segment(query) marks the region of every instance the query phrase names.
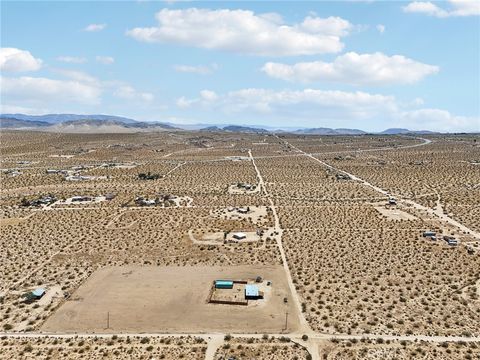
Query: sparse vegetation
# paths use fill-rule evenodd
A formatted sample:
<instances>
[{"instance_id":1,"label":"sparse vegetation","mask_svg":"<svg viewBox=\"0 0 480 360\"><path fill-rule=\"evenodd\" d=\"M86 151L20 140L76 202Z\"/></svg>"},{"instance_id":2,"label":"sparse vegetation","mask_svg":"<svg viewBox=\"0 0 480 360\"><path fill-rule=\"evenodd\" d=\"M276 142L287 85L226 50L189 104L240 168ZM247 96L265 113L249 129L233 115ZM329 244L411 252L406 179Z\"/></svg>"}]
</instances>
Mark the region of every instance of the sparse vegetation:
<instances>
[{"instance_id":1,"label":"sparse vegetation","mask_svg":"<svg viewBox=\"0 0 480 360\"><path fill-rule=\"evenodd\" d=\"M282 243L294 287L299 296L300 311L314 331L335 334L390 334L479 336L480 310L479 239L442 220L436 215L444 213L473 230L480 230L477 200L480 196L480 167L471 161L480 158L480 149L469 135L430 136L434 143L413 148L401 147L419 143L418 139L396 136L323 137L316 136L241 134L232 133L201 135L181 131L174 137L159 133L135 134L85 135L6 131L2 135L2 168L16 168L22 160L21 174L13 177L1 172L0 227L0 325L4 331L37 331L64 301L76 301L75 292L98 269L114 266L226 266L245 265L264 266L283 265L277 240ZM167 338L172 346L163 347L167 340L147 337L128 340L120 336L106 340L72 340L85 357L151 356L157 358L203 358L205 344ZM268 358L308 358L303 348L295 348L289 336L271 341L267 335L260 339L228 339L228 353L236 357L261 356ZM409 343L388 344L379 336L379 341L331 343L343 357L351 350L359 359L374 347L376 354L392 351L400 358L431 351L422 345L417 349ZM53 358L70 346L66 340L43 340L53 346L50 355L33 342L16 344L14 340L6 340L8 350ZM386 206L389 197L356 180L337 177L339 169L354 174L386 190L399 201L391 211L398 213L396 218L377 209ZM47 174L46 169L63 169L96 178L88 181L65 181L61 174ZM465 347L465 353L450 344L436 348L437 353L474 358L476 349ZM62 200L80 195L94 198L106 194L116 194L109 201L66 203ZM48 291L44 297L26 303L21 295L42 287ZM255 241L228 241L236 231L256 235ZM158 200L158 206L138 206L134 200L139 197ZM438 213L431 215L401 201L414 201ZM460 246L450 247L441 239L444 234L460 240ZM435 230L440 239L433 241L421 236L424 230ZM46 196L61 200L46 205L31 203ZM249 149L265 182L262 186L247 150ZM335 170L300 153L297 148L333 166ZM136 164L132 166L100 166L113 160L121 164ZM289 296L282 306L297 306ZM274 210L278 215L280 228L275 228ZM136 347L121 346L130 340ZM252 185L248 190L238 183ZM302 341L312 341L306 334Z\"/></svg>"}]
</instances>

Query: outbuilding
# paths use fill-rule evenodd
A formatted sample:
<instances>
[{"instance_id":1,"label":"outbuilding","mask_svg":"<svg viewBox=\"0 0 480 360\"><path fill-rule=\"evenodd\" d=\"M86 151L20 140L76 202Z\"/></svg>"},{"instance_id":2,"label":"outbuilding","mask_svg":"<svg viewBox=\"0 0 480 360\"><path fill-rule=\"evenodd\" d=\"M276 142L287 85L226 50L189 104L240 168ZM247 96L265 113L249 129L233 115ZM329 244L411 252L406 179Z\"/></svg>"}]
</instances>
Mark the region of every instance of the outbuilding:
<instances>
[{"instance_id":1,"label":"outbuilding","mask_svg":"<svg viewBox=\"0 0 480 360\"><path fill-rule=\"evenodd\" d=\"M215 288L220 289L232 289L233 287L233 281L229 280L215 280Z\"/></svg>"},{"instance_id":2,"label":"outbuilding","mask_svg":"<svg viewBox=\"0 0 480 360\"><path fill-rule=\"evenodd\" d=\"M246 234L241 232L238 232L233 234L233 238L237 240L241 240L246 239Z\"/></svg>"},{"instance_id":3,"label":"outbuilding","mask_svg":"<svg viewBox=\"0 0 480 360\"><path fill-rule=\"evenodd\" d=\"M72 202L82 202L91 201L92 199L91 197L87 196L73 196L71 199Z\"/></svg>"},{"instance_id":4,"label":"outbuilding","mask_svg":"<svg viewBox=\"0 0 480 360\"><path fill-rule=\"evenodd\" d=\"M450 246L457 246L458 244L458 240L453 238L452 238L448 240L447 239L447 244Z\"/></svg>"},{"instance_id":5,"label":"outbuilding","mask_svg":"<svg viewBox=\"0 0 480 360\"><path fill-rule=\"evenodd\" d=\"M248 285L245 285L245 299L250 300L254 300L259 299L263 297L257 285L250 284L246 284Z\"/></svg>"},{"instance_id":6,"label":"outbuilding","mask_svg":"<svg viewBox=\"0 0 480 360\"><path fill-rule=\"evenodd\" d=\"M44 288L37 288L31 292L32 297L35 299L39 299L43 297L45 295L46 291Z\"/></svg>"}]
</instances>

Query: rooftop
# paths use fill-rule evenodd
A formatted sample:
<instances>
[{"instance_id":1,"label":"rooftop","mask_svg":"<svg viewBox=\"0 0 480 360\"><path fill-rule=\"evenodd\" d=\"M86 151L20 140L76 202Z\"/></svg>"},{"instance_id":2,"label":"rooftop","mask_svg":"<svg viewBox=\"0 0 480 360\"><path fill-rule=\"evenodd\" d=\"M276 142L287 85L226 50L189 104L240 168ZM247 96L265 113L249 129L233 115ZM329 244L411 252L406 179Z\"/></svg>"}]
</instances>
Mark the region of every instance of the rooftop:
<instances>
[{"instance_id":1,"label":"rooftop","mask_svg":"<svg viewBox=\"0 0 480 360\"><path fill-rule=\"evenodd\" d=\"M38 288L32 291L32 295L37 296L41 296L45 294L46 290L43 288Z\"/></svg>"},{"instance_id":2,"label":"rooftop","mask_svg":"<svg viewBox=\"0 0 480 360\"><path fill-rule=\"evenodd\" d=\"M233 234L233 237L240 238L245 238L246 236L246 234L242 232L237 232Z\"/></svg>"},{"instance_id":3,"label":"rooftop","mask_svg":"<svg viewBox=\"0 0 480 360\"><path fill-rule=\"evenodd\" d=\"M215 280L215 285L229 285L229 286L233 285L233 281L229 280Z\"/></svg>"},{"instance_id":4,"label":"rooftop","mask_svg":"<svg viewBox=\"0 0 480 360\"><path fill-rule=\"evenodd\" d=\"M245 295L248 296L256 297L259 296L259 291L258 286L250 284L247 284L245 287Z\"/></svg>"}]
</instances>

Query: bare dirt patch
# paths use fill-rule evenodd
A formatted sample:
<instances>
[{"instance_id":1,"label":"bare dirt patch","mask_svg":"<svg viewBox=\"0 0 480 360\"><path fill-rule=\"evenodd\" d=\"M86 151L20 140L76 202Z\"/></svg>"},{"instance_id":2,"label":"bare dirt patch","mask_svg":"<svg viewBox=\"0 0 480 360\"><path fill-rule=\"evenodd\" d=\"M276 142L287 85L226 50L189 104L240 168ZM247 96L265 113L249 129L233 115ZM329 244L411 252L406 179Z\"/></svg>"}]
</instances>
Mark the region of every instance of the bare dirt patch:
<instances>
[{"instance_id":1,"label":"bare dirt patch","mask_svg":"<svg viewBox=\"0 0 480 360\"><path fill-rule=\"evenodd\" d=\"M260 241L262 233L258 233L255 231L233 232L222 232L220 231L204 233L200 235L196 234L194 230L189 230L188 234L189 238L194 244L201 245L211 245L216 246L220 245L237 244L252 243ZM240 233L243 236L239 237Z\"/></svg>"},{"instance_id":2,"label":"bare dirt patch","mask_svg":"<svg viewBox=\"0 0 480 360\"><path fill-rule=\"evenodd\" d=\"M396 207L385 206L383 205L377 205L379 206L374 206L375 209L389 220L415 220L418 219L414 216Z\"/></svg>"},{"instance_id":3,"label":"bare dirt patch","mask_svg":"<svg viewBox=\"0 0 480 360\"><path fill-rule=\"evenodd\" d=\"M260 192L261 187L259 185L255 184L247 184L239 183L237 184L233 184L229 186L228 191L229 194L252 194Z\"/></svg>"},{"instance_id":4,"label":"bare dirt patch","mask_svg":"<svg viewBox=\"0 0 480 360\"><path fill-rule=\"evenodd\" d=\"M25 220L21 218L3 218L5 219L0 219L0 226L12 225L16 225Z\"/></svg>"},{"instance_id":5,"label":"bare dirt patch","mask_svg":"<svg viewBox=\"0 0 480 360\"><path fill-rule=\"evenodd\" d=\"M45 323L41 330L56 332L214 332L281 332L285 325L285 314L288 310L288 331L295 331L298 327L297 313L292 301L282 266L184 267L133 267L112 267L98 270ZM207 301L212 282L216 279L254 279L257 275L271 282L271 295L267 298L264 306L244 306L208 304ZM284 304L284 297L290 300ZM109 316L109 329L106 321Z\"/></svg>"},{"instance_id":6,"label":"bare dirt patch","mask_svg":"<svg viewBox=\"0 0 480 360\"><path fill-rule=\"evenodd\" d=\"M261 225L267 221L269 214L268 212L269 208L265 206L248 206L246 207L230 207L223 209L217 209L212 212L212 216L219 217L223 219L230 220L244 220L242 219L250 220L252 223Z\"/></svg>"}]
</instances>

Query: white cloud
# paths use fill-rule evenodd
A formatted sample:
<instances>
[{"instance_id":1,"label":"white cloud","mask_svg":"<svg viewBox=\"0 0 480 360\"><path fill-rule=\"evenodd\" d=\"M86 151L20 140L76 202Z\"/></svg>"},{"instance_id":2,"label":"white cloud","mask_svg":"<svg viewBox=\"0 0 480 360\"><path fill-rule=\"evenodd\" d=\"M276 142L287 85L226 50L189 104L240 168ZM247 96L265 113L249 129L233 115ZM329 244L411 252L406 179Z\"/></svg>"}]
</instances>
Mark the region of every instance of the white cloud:
<instances>
[{"instance_id":1,"label":"white cloud","mask_svg":"<svg viewBox=\"0 0 480 360\"><path fill-rule=\"evenodd\" d=\"M463 116L456 116L445 110L424 108L416 110L406 111L400 113L396 116L402 123L402 127L404 126L413 129L433 129L437 131L446 131L444 132L453 131L474 131L478 132L480 129L480 118L467 117Z\"/></svg>"},{"instance_id":2,"label":"white cloud","mask_svg":"<svg viewBox=\"0 0 480 360\"><path fill-rule=\"evenodd\" d=\"M146 92L140 92L128 85L123 85L118 88L114 93L115 96L124 99L129 100L146 102L150 102L154 100L154 95L150 93Z\"/></svg>"},{"instance_id":3,"label":"white cloud","mask_svg":"<svg viewBox=\"0 0 480 360\"><path fill-rule=\"evenodd\" d=\"M440 18L452 17L467 16L471 16L480 15L480 1L476 0L449 0L448 2L450 5L449 10L438 6L432 2L416 1L409 3L407 6L403 7L404 12L411 13L419 13Z\"/></svg>"},{"instance_id":4,"label":"white cloud","mask_svg":"<svg viewBox=\"0 0 480 360\"><path fill-rule=\"evenodd\" d=\"M101 31L106 28L106 24L90 24L83 29L83 30L87 32L97 32Z\"/></svg>"},{"instance_id":5,"label":"white cloud","mask_svg":"<svg viewBox=\"0 0 480 360\"><path fill-rule=\"evenodd\" d=\"M382 34L384 33L386 28L385 25L381 24L378 24L376 27L377 30Z\"/></svg>"},{"instance_id":6,"label":"white cloud","mask_svg":"<svg viewBox=\"0 0 480 360\"><path fill-rule=\"evenodd\" d=\"M218 95L213 91L207 90L204 90L200 91L200 96L203 100L208 101L214 101L218 99Z\"/></svg>"},{"instance_id":7,"label":"white cloud","mask_svg":"<svg viewBox=\"0 0 480 360\"><path fill-rule=\"evenodd\" d=\"M436 66L430 65L418 62L400 55L388 56L382 53L364 54L358 54L354 52L349 52L336 58L333 62L329 63L321 61L297 63L293 65L279 63L269 62L264 65L262 69L268 76L289 81L302 82L327 81L345 83L355 85L374 85L407 84L418 82L426 76L437 73L440 69Z\"/></svg>"},{"instance_id":8,"label":"white cloud","mask_svg":"<svg viewBox=\"0 0 480 360\"><path fill-rule=\"evenodd\" d=\"M102 64L107 65L113 64L115 60L113 57L109 56L96 56L96 61Z\"/></svg>"},{"instance_id":9,"label":"white cloud","mask_svg":"<svg viewBox=\"0 0 480 360\"><path fill-rule=\"evenodd\" d=\"M75 105L88 106L88 105L95 106L102 104L102 95L106 93L122 99L129 100L134 104L144 104L152 102L154 98L154 94L139 91L127 83L115 80L104 81L81 71L66 69L50 68L49 70L59 78L54 79L43 77L1 77L1 82L0 86L1 92L2 102L14 107L23 108L34 108L36 109L48 107L52 109L57 108L69 109Z\"/></svg>"},{"instance_id":10,"label":"white cloud","mask_svg":"<svg viewBox=\"0 0 480 360\"><path fill-rule=\"evenodd\" d=\"M183 97L177 100L177 104L185 108L194 105L199 105L205 108L219 109L227 113L236 113L246 111L253 111L263 113L272 113L293 107L298 111L315 111L319 108L327 109L332 116L335 112L340 116L351 112L359 115L363 114L365 115L370 114L371 110L377 111L381 109L396 107L393 97L359 92L328 91L312 89L296 90L288 90L278 91L266 89L250 88L229 92L221 96L209 90L203 90L200 94L200 98L190 99Z\"/></svg>"},{"instance_id":11,"label":"white cloud","mask_svg":"<svg viewBox=\"0 0 480 360\"><path fill-rule=\"evenodd\" d=\"M454 16L469 16L480 15L480 1L476 0L450 0L450 2L454 9L451 13Z\"/></svg>"},{"instance_id":12,"label":"white cloud","mask_svg":"<svg viewBox=\"0 0 480 360\"><path fill-rule=\"evenodd\" d=\"M56 59L61 62L79 64L86 63L87 61L88 60L84 57L63 56L60 56L56 58Z\"/></svg>"},{"instance_id":13,"label":"white cloud","mask_svg":"<svg viewBox=\"0 0 480 360\"><path fill-rule=\"evenodd\" d=\"M19 106L0 103L0 113L3 114L23 114L34 115L50 113L49 109L43 108L35 108Z\"/></svg>"},{"instance_id":14,"label":"white cloud","mask_svg":"<svg viewBox=\"0 0 480 360\"><path fill-rule=\"evenodd\" d=\"M173 67L175 71L180 72L189 73L193 73L203 75L207 75L211 74L216 70L218 69L218 65L214 63L210 65L194 65L196 66L188 65L174 65Z\"/></svg>"},{"instance_id":15,"label":"white cloud","mask_svg":"<svg viewBox=\"0 0 480 360\"><path fill-rule=\"evenodd\" d=\"M411 103L411 105L416 106L420 106L424 104L424 100L422 98L418 97L414 99Z\"/></svg>"},{"instance_id":16,"label":"white cloud","mask_svg":"<svg viewBox=\"0 0 480 360\"><path fill-rule=\"evenodd\" d=\"M408 4L407 6L403 7L404 12L413 13L421 13L426 14L432 16L440 17L444 17L449 16L447 12L431 2L419 2L415 1Z\"/></svg>"},{"instance_id":17,"label":"white cloud","mask_svg":"<svg viewBox=\"0 0 480 360\"><path fill-rule=\"evenodd\" d=\"M97 87L101 87L102 85L101 81L94 77L84 72L75 70L63 69L52 69L52 71L61 75L69 79L83 83L85 83L96 86Z\"/></svg>"},{"instance_id":18,"label":"white cloud","mask_svg":"<svg viewBox=\"0 0 480 360\"><path fill-rule=\"evenodd\" d=\"M348 21L339 17L335 17L321 18L314 16L307 16L299 27L310 33L315 34L320 34L341 37L345 36L349 34L353 27Z\"/></svg>"},{"instance_id":19,"label":"white cloud","mask_svg":"<svg viewBox=\"0 0 480 360\"><path fill-rule=\"evenodd\" d=\"M182 96L176 100L176 104L178 108L183 109L184 109L188 108L200 100L196 99L187 99L186 97Z\"/></svg>"},{"instance_id":20,"label":"white cloud","mask_svg":"<svg viewBox=\"0 0 480 360\"><path fill-rule=\"evenodd\" d=\"M205 89L200 91L198 98L189 99L183 96L177 99L176 102L177 107L181 109L186 109L191 107L195 105L199 105L205 108L209 107L210 105L214 105L217 100L219 100L219 96L215 92L210 90Z\"/></svg>"},{"instance_id":21,"label":"white cloud","mask_svg":"<svg viewBox=\"0 0 480 360\"><path fill-rule=\"evenodd\" d=\"M479 131L480 118L457 116L440 109L416 108L423 104L423 100L418 98L406 103L397 101L394 96L357 91L353 92L310 89L298 90L276 90L256 88L247 88L220 94L212 92L213 96L205 96L205 89L198 97L190 99L183 97L177 100L177 106L185 111L188 111L198 117L201 111L218 117L218 113L223 113L223 118L237 121L251 118L256 123L267 122L274 123L278 126L293 126L291 125L317 127L332 124L336 127L352 127L370 130L374 129L381 130L393 123L397 126L409 128L413 130L460 131Z\"/></svg>"},{"instance_id":22,"label":"white cloud","mask_svg":"<svg viewBox=\"0 0 480 360\"><path fill-rule=\"evenodd\" d=\"M40 69L42 65L42 60L34 57L29 51L15 48L0 48L0 70L7 72L16 72L35 71Z\"/></svg>"},{"instance_id":23,"label":"white cloud","mask_svg":"<svg viewBox=\"0 0 480 360\"><path fill-rule=\"evenodd\" d=\"M311 54L334 53L341 51L343 47L341 37L347 35L352 26L348 21L337 17L330 17L325 19L309 16L301 23L289 25L284 23L279 14L258 14L248 10L231 10L225 9L215 10L190 8L177 10L163 9L155 15L159 25L155 27L138 27L127 31L126 34L139 41L150 42L171 43L208 49L212 49L252 55L273 56L307 55Z\"/></svg>"},{"instance_id":24,"label":"white cloud","mask_svg":"<svg viewBox=\"0 0 480 360\"><path fill-rule=\"evenodd\" d=\"M2 95L11 98L19 99L25 102L33 102L42 103L48 101L57 101L55 102L66 101L87 104L97 104L100 100L101 90L97 85L85 83L77 80L57 80L41 77L23 77L16 78L1 77L1 89Z\"/></svg>"}]
</instances>

